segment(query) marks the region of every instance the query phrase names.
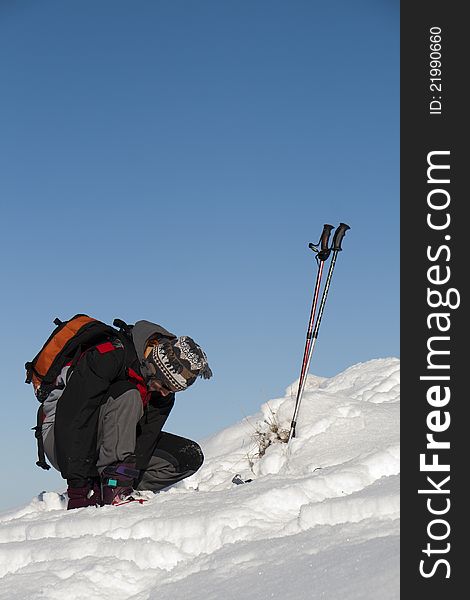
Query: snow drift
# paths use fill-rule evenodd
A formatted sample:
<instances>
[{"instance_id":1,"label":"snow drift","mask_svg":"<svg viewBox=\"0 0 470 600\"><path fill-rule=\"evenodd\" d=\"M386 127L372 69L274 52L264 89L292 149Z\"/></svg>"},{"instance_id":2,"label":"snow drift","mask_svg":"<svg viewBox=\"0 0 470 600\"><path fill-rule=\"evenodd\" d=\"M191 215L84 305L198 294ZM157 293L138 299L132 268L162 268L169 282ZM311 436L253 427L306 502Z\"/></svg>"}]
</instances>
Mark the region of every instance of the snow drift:
<instances>
[{"instance_id":1,"label":"snow drift","mask_svg":"<svg viewBox=\"0 0 470 600\"><path fill-rule=\"evenodd\" d=\"M117 507L87 508L68 512L61 491L42 493L25 507L0 514L0 598L10 600L46 598L50 599L175 600L257 599L399 599L399 360L390 357L357 364L331 379L309 375L299 417L297 436L288 446L280 442L289 426L296 394L296 382L287 388L285 396L265 403L259 413L224 430L201 443L207 460L196 475L157 495L148 493L148 502ZM232 482L235 473L253 481L239 486Z\"/></svg>"}]
</instances>

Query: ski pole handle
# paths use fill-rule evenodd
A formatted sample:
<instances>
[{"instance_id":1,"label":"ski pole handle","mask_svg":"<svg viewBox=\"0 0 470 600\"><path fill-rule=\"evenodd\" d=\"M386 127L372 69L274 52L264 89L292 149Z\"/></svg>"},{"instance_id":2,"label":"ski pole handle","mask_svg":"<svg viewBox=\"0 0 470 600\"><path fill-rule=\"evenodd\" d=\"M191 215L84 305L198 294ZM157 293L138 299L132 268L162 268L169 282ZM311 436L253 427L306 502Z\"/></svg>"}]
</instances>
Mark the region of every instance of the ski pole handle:
<instances>
[{"instance_id":1,"label":"ski pole handle","mask_svg":"<svg viewBox=\"0 0 470 600\"><path fill-rule=\"evenodd\" d=\"M308 247L318 253L317 258L322 261L325 261L329 256L331 250L329 248L329 239L334 226L328 224L324 224L323 230L321 235L319 244L321 246L319 252L315 244L310 243Z\"/></svg>"},{"instance_id":2,"label":"ski pole handle","mask_svg":"<svg viewBox=\"0 0 470 600\"><path fill-rule=\"evenodd\" d=\"M347 224L343 223L340 223L334 235L333 242L332 250L335 251L340 251L342 250L341 245L342 241L347 230L351 229L350 228Z\"/></svg>"},{"instance_id":3,"label":"ski pole handle","mask_svg":"<svg viewBox=\"0 0 470 600\"><path fill-rule=\"evenodd\" d=\"M331 232L334 228L334 226L327 224L325 224L321 236L320 240L321 246L321 251L328 251L329 249L329 240L331 233Z\"/></svg>"}]
</instances>

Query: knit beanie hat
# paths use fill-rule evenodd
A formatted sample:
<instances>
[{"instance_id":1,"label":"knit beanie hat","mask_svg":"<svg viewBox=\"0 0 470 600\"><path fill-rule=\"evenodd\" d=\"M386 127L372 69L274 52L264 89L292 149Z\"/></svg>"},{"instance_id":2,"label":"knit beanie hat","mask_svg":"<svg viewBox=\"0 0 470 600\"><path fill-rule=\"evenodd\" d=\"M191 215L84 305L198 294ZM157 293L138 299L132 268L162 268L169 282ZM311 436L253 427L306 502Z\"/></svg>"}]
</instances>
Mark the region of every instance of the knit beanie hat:
<instances>
[{"instance_id":1,"label":"knit beanie hat","mask_svg":"<svg viewBox=\"0 0 470 600\"><path fill-rule=\"evenodd\" d=\"M208 380L213 374L208 364L207 356L198 344L188 336L182 336L171 340L163 340L152 347L150 353L144 361L148 378L155 378L159 380L169 389L173 391L182 391L194 383L198 376Z\"/></svg>"}]
</instances>

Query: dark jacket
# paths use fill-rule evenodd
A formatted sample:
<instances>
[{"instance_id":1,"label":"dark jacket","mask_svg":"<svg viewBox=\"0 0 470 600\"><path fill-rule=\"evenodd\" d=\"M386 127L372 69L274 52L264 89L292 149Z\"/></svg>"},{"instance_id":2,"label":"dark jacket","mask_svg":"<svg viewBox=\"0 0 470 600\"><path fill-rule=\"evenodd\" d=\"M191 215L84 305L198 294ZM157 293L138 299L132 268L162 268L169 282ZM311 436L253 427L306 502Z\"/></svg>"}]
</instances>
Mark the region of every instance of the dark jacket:
<instances>
[{"instance_id":1,"label":"dark jacket","mask_svg":"<svg viewBox=\"0 0 470 600\"><path fill-rule=\"evenodd\" d=\"M100 344L87 351L77 363L57 405L55 421L55 437L57 457L62 477L75 485L83 485L88 478L97 476L96 464L98 419L101 405L110 397L116 398L130 389L137 389L141 394L144 405L144 414L137 426L137 437L136 452L137 468L145 469L155 448L162 428L174 404L174 393L164 397L157 392L147 392L140 368L147 340L152 337L175 339L175 336L159 325L146 321L138 321L131 331L131 336L121 335L106 343Z\"/></svg>"}]
</instances>

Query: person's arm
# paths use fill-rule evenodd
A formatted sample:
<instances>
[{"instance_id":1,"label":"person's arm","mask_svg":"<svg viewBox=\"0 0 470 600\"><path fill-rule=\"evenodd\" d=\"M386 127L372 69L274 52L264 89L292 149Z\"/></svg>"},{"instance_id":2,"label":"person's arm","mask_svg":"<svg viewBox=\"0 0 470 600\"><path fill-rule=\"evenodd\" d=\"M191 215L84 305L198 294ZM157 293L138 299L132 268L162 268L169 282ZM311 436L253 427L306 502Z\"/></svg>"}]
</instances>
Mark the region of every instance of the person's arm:
<instances>
[{"instance_id":1,"label":"person's arm","mask_svg":"<svg viewBox=\"0 0 470 600\"><path fill-rule=\"evenodd\" d=\"M175 400L175 394L172 393L164 397L156 392L152 392L150 400L138 425L136 451L137 468L142 470L146 468L158 441L159 435L173 407Z\"/></svg>"}]
</instances>

